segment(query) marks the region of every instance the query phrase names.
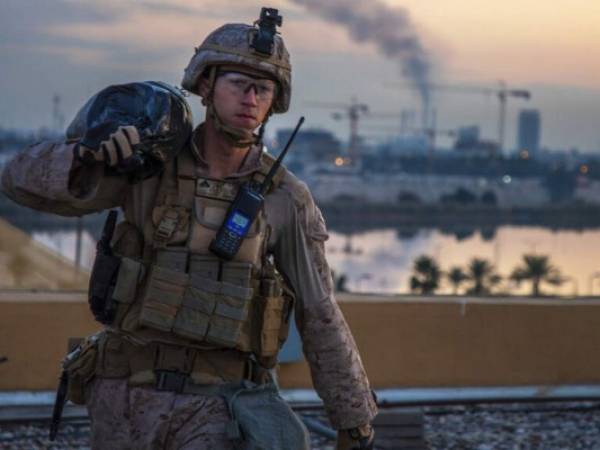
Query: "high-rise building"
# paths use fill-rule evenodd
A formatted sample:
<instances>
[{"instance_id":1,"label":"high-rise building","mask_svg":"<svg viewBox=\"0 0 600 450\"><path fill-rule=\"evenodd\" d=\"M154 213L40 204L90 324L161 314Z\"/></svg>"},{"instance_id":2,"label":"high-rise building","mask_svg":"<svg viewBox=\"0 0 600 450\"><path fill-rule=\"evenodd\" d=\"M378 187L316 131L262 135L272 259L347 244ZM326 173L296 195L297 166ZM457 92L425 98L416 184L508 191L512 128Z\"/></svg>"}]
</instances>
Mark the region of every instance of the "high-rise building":
<instances>
[{"instance_id":1,"label":"high-rise building","mask_svg":"<svg viewBox=\"0 0 600 450\"><path fill-rule=\"evenodd\" d=\"M534 157L538 154L540 144L541 124L540 114L538 110L532 109L524 109L519 112L518 119L518 134L517 151L521 153L527 152L527 156Z\"/></svg>"}]
</instances>

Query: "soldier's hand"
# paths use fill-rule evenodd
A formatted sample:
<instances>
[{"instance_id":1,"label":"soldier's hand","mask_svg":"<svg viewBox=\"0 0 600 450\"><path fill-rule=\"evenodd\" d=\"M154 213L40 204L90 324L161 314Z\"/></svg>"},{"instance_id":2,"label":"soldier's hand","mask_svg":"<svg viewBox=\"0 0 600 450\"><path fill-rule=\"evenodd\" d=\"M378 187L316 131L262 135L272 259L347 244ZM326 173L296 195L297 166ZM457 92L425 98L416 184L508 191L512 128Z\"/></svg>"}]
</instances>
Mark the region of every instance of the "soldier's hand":
<instances>
[{"instance_id":1,"label":"soldier's hand","mask_svg":"<svg viewBox=\"0 0 600 450\"><path fill-rule=\"evenodd\" d=\"M367 424L356 428L348 430L339 430L337 440L336 450L373 450L375 433L371 425Z\"/></svg>"},{"instance_id":2,"label":"soldier's hand","mask_svg":"<svg viewBox=\"0 0 600 450\"><path fill-rule=\"evenodd\" d=\"M133 150L134 146L140 143L140 136L135 126L122 126L112 133L105 139L100 141L96 149L86 142L95 141L86 136L78 146L76 150L78 158L85 163L103 162L107 166L120 169L125 172L129 171L128 168L135 169L139 164Z\"/></svg>"}]
</instances>

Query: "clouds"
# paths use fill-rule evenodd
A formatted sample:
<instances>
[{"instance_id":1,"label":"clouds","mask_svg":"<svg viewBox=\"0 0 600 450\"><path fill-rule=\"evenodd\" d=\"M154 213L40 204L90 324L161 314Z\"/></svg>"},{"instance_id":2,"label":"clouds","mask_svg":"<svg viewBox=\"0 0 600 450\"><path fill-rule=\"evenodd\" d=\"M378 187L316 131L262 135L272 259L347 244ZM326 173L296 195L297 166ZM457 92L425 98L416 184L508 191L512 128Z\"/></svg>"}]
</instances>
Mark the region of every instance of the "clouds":
<instances>
[{"instance_id":1,"label":"clouds","mask_svg":"<svg viewBox=\"0 0 600 450\"><path fill-rule=\"evenodd\" d=\"M51 100L54 93L61 94L64 115L70 117L89 96L109 84L151 79L158 79L177 84L194 49L211 30L226 22L251 22L257 19L263 0L0 0L0 59L2 63L0 74L0 126L34 128L51 123ZM599 38L586 40L582 37L580 47L574 47L565 34L553 41L530 26L528 17L507 15L519 1L528 6L529 17L537 0L507 0L493 5L493 12L473 7L472 0L454 0L452 5L433 0L321 0L321 4L333 8L336 4L338 15L344 16L344 5L352 5L353 14L374 25L383 43L399 36L409 45L416 45L411 36L425 37L422 45L439 57L435 67L445 67L446 81L470 79L479 84L493 84L501 76L511 84L531 84L537 81L569 84L588 79L597 86L598 59L591 56ZM280 9L284 18L282 33L291 52L294 71L294 91L291 115L274 118L269 127L291 125L300 114L307 114L314 124L334 129L343 137L347 134L347 123L332 121L329 111L307 110L304 99L348 101L353 95L370 104L371 109L398 112L402 108L418 108L416 95L397 93L384 88L383 83L401 78L393 51L383 53L364 33L363 21L355 21L352 30L296 2L311 3L315 0L270 0L268 5ZM478 115L466 98L456 96L442 104L436 98L440 128L454 126L461 120L480 123L495 135L495 108L489 119ZM597 145L599 138L594 125L586 129L582 124L598 120L599 114L586 103L578 102L583 108L576 120L563 119L567 132L552 140L586 146ZM394 11L402 19L399 6L411 11L412 25L396 36L395 24L404 23L387 17L386 11ZM533 107L545 104L544 118L557 116L555 103L541 100L541 92L534 92ZM600 36L597 25L582 28L588 36ZM573 7L564 0L558 0L556 8L569 12ZM563 27L570 16L563 13L564 20L555 22ZM394 8L372 8L374 3L381 6L384 2ZM584 0L572 0L583 10ZM509 117L509 134L513 119Z\"/></svg>"},{"instance_id":2,"label":"clouds","mask_svg":"<svg viewBox=\"0 0 600 450\"><path fill-rule=\"evenodd\" d=\"M101 9L91 6L86 2L77 2L66 0L41 1L37 0L2 0L2 15L0 15L0 43L11 45L19 45L23 47L33 47L48 40L46 28L66 23L107 23L117 18L117 13L109 8Z\"/></svg>"},{"instance_id":3,"label":"clouds","mask_svg":"<svg viewBox=\"0 0 600 450\"><path fill-rule=\"evenodd\" d=\"M253 0L205 0L201 1L169 0L0 0L2 11L0 18L0 59L4 62L0 76L0 125L24 128L35 128L51 123L51 99L55 92L61 95L63 112L68 117L72 116L85 99L108 84L157 78L177 85L194 49L210 31L226 22L251 22L257 18L262 4ZM276 0L273 6L280 6L284 2Z\"/></svg>"},{"instance_id":4,"label":"clouds","mask_svg":"<svg viewBox=\"0 0 600 450\"><path fill-rule=\"evenodd\" d=\"M263 2L251 0L208 0L193 2L182 0L157 1L153 0L107 0L100 2L85 0L8 0L8 7L0 22L0 48L5 50L16 49L25 53L46 52L65 59L67 63L88 66L96 64L111 65L118 70L125 66L155 69L190 55L193 47L199 44L209 31L226 22L251 22L257 18ZM284 0L271 1L273 6L291 10L291 15L284 18L284 26L286 37L291 47L298 51L339 52L372 52L372 49L354 45L341 29L333 29L301 9L290 7Z\"/></svg>"}]
</instances>

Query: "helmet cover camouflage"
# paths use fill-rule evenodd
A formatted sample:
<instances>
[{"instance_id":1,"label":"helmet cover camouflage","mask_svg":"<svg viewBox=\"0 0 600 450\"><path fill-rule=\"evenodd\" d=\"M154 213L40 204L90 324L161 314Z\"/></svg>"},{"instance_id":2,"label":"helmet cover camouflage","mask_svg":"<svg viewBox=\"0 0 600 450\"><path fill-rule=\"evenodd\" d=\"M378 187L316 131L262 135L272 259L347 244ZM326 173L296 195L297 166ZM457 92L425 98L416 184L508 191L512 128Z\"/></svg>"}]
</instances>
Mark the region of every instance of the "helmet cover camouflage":
<instances>
[{"instance_id":1,"label":"helmet cover camouflage","mask_svg":"<svg viewBox=\"0 0 600 450\"><path fill-rule=\"evenodd\" d=\"M251 45L254 36L258 31L257 27L244 24L226 24L209 34L202 44L198 46L185 71L181 86L188 91L199 95L199 79L208 67L227 65L244 66L253 71L263 73L268 77L277 80L279 87L278 94L273 103L272 113L282 113L288 111L291 95L291 67L289 54L280 35L274 35L273 55L267 55L257 52Z\"/></svg>"}]
</instances>

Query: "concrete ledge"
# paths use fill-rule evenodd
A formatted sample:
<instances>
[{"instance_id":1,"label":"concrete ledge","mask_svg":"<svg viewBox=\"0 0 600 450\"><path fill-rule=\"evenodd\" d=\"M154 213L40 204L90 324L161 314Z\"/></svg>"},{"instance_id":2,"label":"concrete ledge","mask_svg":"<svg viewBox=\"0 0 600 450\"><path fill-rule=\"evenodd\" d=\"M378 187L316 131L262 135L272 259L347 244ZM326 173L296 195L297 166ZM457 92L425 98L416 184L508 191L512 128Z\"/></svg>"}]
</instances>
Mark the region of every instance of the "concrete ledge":
<instances>
[{"instance_id":1,"label":"concrete ledge","mask_svg":"<svg viewBox=\"0 0 600 450\"><path fill-rule=\"evenodd\" d=\"M340 305L353 333L372 384L377 388L410 387L504 386L535 385L596 384L600 383L600 360L597 356L600 342L600 303L597 299L576 301L552 299L534 300L523 298L500 299L437 298L358 296L340 296ZM281 368L282 385L286 387L310 386L308 367L303 363L294 363Z\"/></svg>"},{"instance_id":2,"label":"concrete ledge","mask_svg":"<svg viewBox=\"0 0 600 450\"><path fill-rule=\"evenodd\" d=\"M533 300L524 298L490 299L452 297L395 297L344 295L339 298L341 308L353 332L372 384L376 388L416 387L523 386L600 384L600 359L598 355L600 340L600 300ZM81 291L56 292L2 291L0 295L0 357L5 356L9 361L0 364L0 391L55 389L59 374L59 363L65 355L68 337L87 336L100 328L89 313L85 294ZM308 366L304 363L291 363L280 368L280 381L283 388L312 388Z\"/></svg>"}]
</instances>

